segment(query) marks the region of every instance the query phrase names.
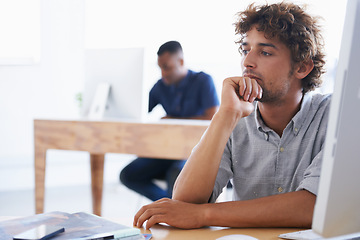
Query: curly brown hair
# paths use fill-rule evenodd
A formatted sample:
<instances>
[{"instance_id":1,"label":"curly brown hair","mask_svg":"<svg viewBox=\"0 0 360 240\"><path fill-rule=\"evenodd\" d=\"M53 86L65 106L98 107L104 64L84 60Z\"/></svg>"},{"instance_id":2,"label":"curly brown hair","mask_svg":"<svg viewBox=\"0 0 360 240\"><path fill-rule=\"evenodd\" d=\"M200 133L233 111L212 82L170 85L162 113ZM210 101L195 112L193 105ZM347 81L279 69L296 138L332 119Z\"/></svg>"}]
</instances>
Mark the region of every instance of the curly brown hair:
<instances>
[{"instance_id":1,"label":"curly brown hair","mask_svg":"<svg viewBox=\"0 0 360 240\"><path fill-rule=\"evenodd\" d=\"M247 32L255 25L258 31L264 32L266 38L270 39L276 37L282 42L290 48L293 64L305 62L311 59L314 64L314 68L302 81L303 93L313 90L321 85L322 81L319 77L325 72L324 68L325 62L324 45L318 22L319 17L313 17L306 13L303 8L292 3L280 2L282 3L259 6L255 6L253 2L246 10L238 13L238 20L235 24L235 32L241 36L237 43L242 43Z\"/></svg>"}]
</instances>

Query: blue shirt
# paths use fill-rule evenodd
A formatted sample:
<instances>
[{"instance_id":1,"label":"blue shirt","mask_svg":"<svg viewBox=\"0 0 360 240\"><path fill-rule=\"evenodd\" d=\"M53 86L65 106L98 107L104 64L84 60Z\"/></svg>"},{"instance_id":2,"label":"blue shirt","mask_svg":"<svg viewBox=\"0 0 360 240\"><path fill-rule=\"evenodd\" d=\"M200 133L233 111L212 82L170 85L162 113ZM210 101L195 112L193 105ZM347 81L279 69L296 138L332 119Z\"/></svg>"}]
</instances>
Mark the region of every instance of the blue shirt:
<instances>
[{"instance_id":1,"label":"blue shirt","mask_svg":"<svg viewBox=\"0 0 360 240\"><path fill-rule=\"evenodd\" d=\"M324 144L329 115L330 95L313 94L309 93L304 96L300 111L295 115L285 128L281 137L274 131L265 124L257 110L247 117L241 119L232 133L223 154L212 196L210 200L213 203L231 178L234 187L233 196L233 200L248 200L282 193L295 191L304 189L316 195L317 195Z\"/></svg>"},{"instance_id":2,"label":"blue shirt","mask_svg":"<svg viewBox=\"0 0 360 240\"><path fill-rule=\"evenodd\" d=\"M156 105L161 104L168 116L185 118L203 115L206 109L219 105L219 102L215 87L211 76L203 72L196 72L188 70L187 76L177 84L171 85L167 85L160 79L152 88L149 95L149 113Z\"/></svg>"}]
</instances>

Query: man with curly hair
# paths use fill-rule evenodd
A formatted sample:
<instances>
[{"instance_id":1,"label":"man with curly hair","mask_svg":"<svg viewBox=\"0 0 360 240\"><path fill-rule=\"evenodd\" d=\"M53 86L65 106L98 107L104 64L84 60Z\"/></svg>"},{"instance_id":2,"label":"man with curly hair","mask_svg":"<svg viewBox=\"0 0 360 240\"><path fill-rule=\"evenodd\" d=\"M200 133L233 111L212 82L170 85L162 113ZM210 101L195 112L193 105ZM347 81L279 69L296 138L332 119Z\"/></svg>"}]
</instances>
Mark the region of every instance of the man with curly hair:
<instances>
[{"instance_id":1,"label":"man with curly hair","mask_svg":"<svg viewBox=\"0 0 360 240\"><path fill-rule=\"evenodd\" d=\"M162 199L141 208L135 216L134 225L140 227L147 220L146 228L162 222L180 228L198 228L204 226L250 227L311 227L316 198L329 110L330 96L310 92L321 84L320 76L324 71L324 57L322 40L317 19L307 14L303 8L292 3L283 3L259 6L251 5L244 11L239 13L235 32L240 35L239 46L242 57L243 76L226 78L223 83L221 103L219 110L214 116L209 127L199 143L194 149L178 178L174 187L173 199ZM233 185L233 201L216 203L217 198L230 179Z\"/></svg>"}]
</instances>

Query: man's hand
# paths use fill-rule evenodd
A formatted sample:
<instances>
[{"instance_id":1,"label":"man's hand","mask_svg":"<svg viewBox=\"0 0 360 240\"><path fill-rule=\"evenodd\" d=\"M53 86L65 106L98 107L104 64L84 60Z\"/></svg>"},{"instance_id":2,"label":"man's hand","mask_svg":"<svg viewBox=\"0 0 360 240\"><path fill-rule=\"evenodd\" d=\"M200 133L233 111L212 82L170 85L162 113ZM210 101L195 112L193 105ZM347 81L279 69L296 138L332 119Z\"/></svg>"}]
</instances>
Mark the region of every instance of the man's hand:
<instances>
[{"instance_id":1,"label":"man's hand","mask_svg":"<svg viewBox=\"0 0 360 240\"><path fill-rule=\"evenodd\" d=\"M133 225L137 227L141 227L147 219L146 229L148 229L157 223L165 223L175 227L187 229L204 227L204 212L203 210L206 205L202 204L196 204L186 203L181 201L173 200L167 198L163 198L148 205L143 206L137 213L134 218L134 222Z\"/></svg>"},{"instance_id":2,"label":"man's hand","mask_svg":"<svg viewBox=\"0 0 360 240\"><path fill-rule=\"evenodd\" d=\"M245 117L249 115L254 111L254 107L252 103L257 99L261 99L263 91L261 87L256 80L248 77L232 77L224 80L223 83L221 102L220 109L221 110L229 111L238 114L240 118Z\"/></svg>"}]
</instances>

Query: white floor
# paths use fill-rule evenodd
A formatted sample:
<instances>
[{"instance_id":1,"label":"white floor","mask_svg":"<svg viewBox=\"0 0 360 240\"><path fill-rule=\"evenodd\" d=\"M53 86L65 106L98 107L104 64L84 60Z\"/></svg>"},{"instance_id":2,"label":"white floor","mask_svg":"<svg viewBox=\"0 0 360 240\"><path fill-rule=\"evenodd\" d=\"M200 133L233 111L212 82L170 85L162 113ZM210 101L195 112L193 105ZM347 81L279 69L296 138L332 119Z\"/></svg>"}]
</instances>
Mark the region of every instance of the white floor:
<instances>
[{"instance_id":1,"label":"white floor","mask_svg":"<svg viewBox=\"0 0 360 240\"><path fill-rule=\"evenodd\" d=\"M89 157L88 153L80 152L50 150L47 154L46 178L45 183L45 197L44 212L61 211L72 213L82 211L92 213L92 207L90 181L90 174ZM29 157L22 159L12 160L0 158L0 216L29 216L35 214L34 183L34 174L33 159ZM119 174L122 168L135 158L136 156L116 154L105 154L104 180L102 210L102 216L109 219L113 219L118 221L125 225L131 226L133 217L140 207L151 202L151 201L128 189L119 182ZM231 193L222 194L222 201L226 200Z\"/></svg>"},{"instance_id":2,"label":"white floor","mask_svg":"<svg viewBox=\"0 0 360 240\"><path fill-rule=\"evenodd\" d=\"M85 153L62 151L53 151L48 153L47 158L47 165L45 186L46 187L44 212L61 211L71 213L83 211L86 212L92 212L91 192L90 183L90 171L88 155ZM131 156L116 154L110 154L105 157L104 181L102 211L102 216L111 219L115 219L120 221L125 225L131 225L133 217L136 212L142 205L150 203L148 199L139 195L120 184L118 179L120 170L135 157ZM3 161L0 165L0 216L27 216L35 214L34 181L33 164L23 164L22 160L16 165L15 163L7 164Z\"/></svg>"},{"instance_id":3,"label":"white floor","mask_svg":"<svg viewBox=\"0 0 360 240\"><path fill-rule=\"evenodd\" d=\"M102 210L102 216L111 219L115 219L126 225L131 226L133 217L136 212L142 205L150 203L150 201L143 197L126 189L118 184L109 184L104 186ZM54 187L46 189L45 204L45 212L58 211L62 211L70 213L78 212L82 211L92 213L91 192L89 186L69 186L67 187ZM1 192L0 205L0 216L27 216L35 214L34 192L31 190L22 190L20 191L13 191Z\"/></svg>"}]
</instances>

